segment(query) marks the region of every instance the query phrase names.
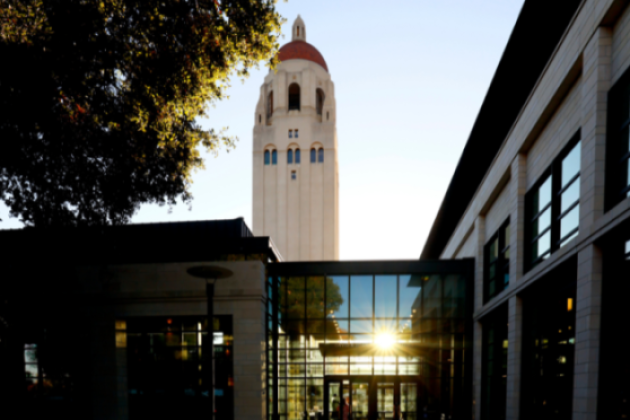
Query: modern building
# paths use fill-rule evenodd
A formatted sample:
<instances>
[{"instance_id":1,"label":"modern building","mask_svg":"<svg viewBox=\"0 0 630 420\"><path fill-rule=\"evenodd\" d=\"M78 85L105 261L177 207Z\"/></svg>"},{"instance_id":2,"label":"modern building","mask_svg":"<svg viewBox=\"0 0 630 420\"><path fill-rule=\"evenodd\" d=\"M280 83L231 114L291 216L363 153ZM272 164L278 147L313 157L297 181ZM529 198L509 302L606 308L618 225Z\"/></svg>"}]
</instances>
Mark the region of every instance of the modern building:
<instances>
[{"instance_id":1,"label":"modern building","mask_svg":"<svg viewBox=\"0 0 630 420\"><path fill-rule=\"evenodd\" d=\"M270 71L260 89L260 96L255 113L255 124L253 132L253 232L258 236L270 236L286 261L339 260L339 180L336 123L336 109L334 87L327 64L319 51L306 41L306 26L299 15L292 26L292 41L284 45L279 51L279 63L275 71Z\"/></svg>"},{"instance_id":2,"label":"modern building","mask_svg":"<svg viewBox=\"0 0 630 420\"><path fill-rule=\"evenodd\" d=\"M555 9L547 2L527 0L522 9L422 253L421 259L475 258L474 337L474 416L479 419L620 419L630 417L630 389L625 378L630 366L626 353L628 316L624 303L628 295L628 256L630 252L629 146L630 100L630 9L627 1L603 0L567 1Z\"/></svg>"},{"instance_id":3,"label":"modern building","mask_svg":"<svg viewBox=\"0 0 630 420\"><path fill-rule=\"evenodd\" d=\"M232 220L155 224L83 229L26 229L0 232L4 282L0 282L0 392L3 413L19 412L21 420L48 417L69 419L132 419L211 418L208 403L210 394L206 282L188 274L188 269L201 266L230 271L230 277L216 281L213 318L215 419L219 420L312 420L347 418L343 411L351 411L353 419L391 418L398 411L405 420L419 419L424 412L437 419L442 412L464 418L471 407L472 359L472 307L474 264L472 260L438 261L283 262L269 237L254 237L241 219Z\"/></svg>"},{"instance_id":4,"label":"modern building","mask_svg":"<svg viewBox=\"0 0 630 420\"><path fill-rule=\"evenodd\" d=\"M334 133L334 95L325 62L306 42L303 21L297 20L279 72L270 74L262 89L255 130L254 220L258 237L240 220L135 225L120 227L57 230L27 229L0 232L3 275L0 285L0 393L2 414L20 411L20 418L117 419L209 417L208 400L215 397L216 420L547 419L625 419L630 415L627 346L630 249L630 8L625 0L568 0L557 9L542 1L526 0L419 260L411 261L337 261L336 223L331 237L325 220L336 220L336 187L326 196L326 185L336 186L336 147ZM208 315L204 282L187 274L188 269L199 266L219 267L232 275L217 282L212 320ZM297 150L314 150L314 162L303 162ZM210 324L215 351L210 357L207 329ZM215 367L214 391L207 371L212 359ZM316 101L320 80L326 100ZM299 186L299 195L291 195L287 184ZM316 218L311 208L324 209ZM283 249L293 261L283 261ZM288 206L294 198L301 207Z\"/></svg>"}]
</instances>

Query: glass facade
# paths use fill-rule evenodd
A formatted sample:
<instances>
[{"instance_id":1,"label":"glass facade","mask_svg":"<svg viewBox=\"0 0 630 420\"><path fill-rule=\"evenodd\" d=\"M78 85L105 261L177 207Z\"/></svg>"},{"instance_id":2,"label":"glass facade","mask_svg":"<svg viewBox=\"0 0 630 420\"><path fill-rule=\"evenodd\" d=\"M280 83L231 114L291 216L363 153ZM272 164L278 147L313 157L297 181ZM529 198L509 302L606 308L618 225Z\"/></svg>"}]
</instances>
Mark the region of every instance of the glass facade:
<instances>
[{"instance_id":1,"label":"glass facade","mask_svg":"<svg viewBox=\"0 0 630 420\"><path fill-rule=\"evenodd\" d=\"M207 415L207 403L209 395L210 381L206 378L204 366L208 363L204 349L207 345L207 317L143 317L117 321L116 345L120 348L126 348L129 403L129 419L195 417ZM233 359L232 316L214 316L215 410L218 419L233 419L234 398L233 393Z\"/></svg>"},{"instance_id":2,"label":"glass facade","mask_svg":"<svg viewBox=\"0 0 630 420\"><path fill-rule=\"evenodd\" d=\"M627 70L611 89L608 98L608 107L610 111L608 115L607 153L606 200L609 209L630 195L630 70Z\"/></svg>"},{"instance_id":3,"label":"glass facade","mask_svg":"<svg viewBox=\"0 0 630 420\"><path fill-rule=\"evenodd\" d=\"M601 343L599 360L600 370L600 375L597 406L599 419L625 419L630 418L630 384L625 380L630 374L630 359L624 355L630 341L627 333L630 322L630 313L627 307L627 299L630 294L630 284L627 280L627 275L630 271L630 225L626 221L625 226L621 226L613 236L607 239L603 248L603 267L601 328Z\"/></svg>"},{"instance_id":4,"label":"glass facade","mask_svg":"<svg viewBox=\"0 0 630 420\"><path fill-rule=\"evenodd\" d=\"M508 317L507 305L505 303L483 319L482 374L482 394L481 419L486 420L502 420L506 418L507 370L508 335L508 327L507 323Z\"/></svg>"},{"instance_id":5,"label":"glass facade","mask_svg":"<svg viewBox=\"0 0 630 420\"><path fill-rule=\"evenodd\" d=\"M400 272L369 271L369 264L353 263L339 263L333 268L326 267L326 263L297 264L296 269L282 263L283 270L294 271L270 277L275 291L268 310L271 321L269 341L272 378L268 381L271 387L277 390L277 402L270 398L270 416L290 420L346 418L350 413L353 420L360 419L392 418L394 411L406 419L416 419L423 410L428 416L453 415L459 410L468 413L469 405L456 403L466 401L470 394L465 381L469 368L469 357L471 306L467 299L467 276L462 273ZM299 267L308 268L308 276L300 273Z\"/></svg>"},{"instance_id":6,"label":"glass facade","mask_svg":"<svg viewBox=\"0 0 630 420\"><path fill-rule=\"evenodd\" d=\"M575 341L577 262L574 258L527 289L523 296L523 320L522 349L521 418L528 419L571 419L573 410L573 390Z\"/></svg>"}]
</instances>

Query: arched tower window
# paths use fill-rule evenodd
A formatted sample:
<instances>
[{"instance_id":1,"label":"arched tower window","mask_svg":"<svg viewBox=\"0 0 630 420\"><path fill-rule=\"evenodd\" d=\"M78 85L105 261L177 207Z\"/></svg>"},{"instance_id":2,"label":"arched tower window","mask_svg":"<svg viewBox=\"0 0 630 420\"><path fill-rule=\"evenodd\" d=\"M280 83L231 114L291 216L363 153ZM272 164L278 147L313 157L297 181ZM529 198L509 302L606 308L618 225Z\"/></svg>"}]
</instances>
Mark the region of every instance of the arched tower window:
<instances>
[{"instance_id":1,"label":"arched tower window","mask_svg":"<svg viewBox=\"0 0 630 420\"><path fill-rule=\"evenodd\" d=\"M312 163L316 163L316 149L314 148L312 148L310 154L310 162Z\"/></svg>"},{"instance_id":2,"label":"arched tower window","mask_svg":"<svg viewBox=\"0 0 630 420\"><path fill-rule=\"evenodd\" d=\"M324 161L324 150L323 148L319 148L318 153L318 163L323 163Z\"/></svg>"},{"instance_id":3,"label":"arched tower window","mask_svg":"<svg viewBox=\"0 0 630 420\"><path fill-rule=\"evenodd\" d=\"M300 110L300 88L298 84L294 83L289 86L289 110Z\"/></svg>"},{"instance_id":4,"label":"arched tower window","mask_svg":"<svg viewBox=\"0 0 630 420\"><path fill-rule=\"evenodd\" d=\"M292 164L293 162L293 150L291 149L289 149L287 153L287 162L288 164Z\"/></svg>"},{"instance_id":5,"label":"arched tower window","mask_svg":"<svg viewBox=\"0 0 630 420\"><path fill-rule=\"evenodd\" d=\"M322 89L318 88L316 91L316 107L317 113L318 115L322 115L323 108L325 97L324 93Z\"/></svg>"},{"instance_id":6,"label":"arched tower window","mask_svg":"<svg viewBox=\"0 0 630 420\"><path fill-rule=\"evenodd\" d=\"M301 27L297 26L297 35L299 38L300 34L300 28Z\"/></svg>"},{"instance_id":7,"label":"arched tower window","mask_svg":"<svg viewBox=\"0 0 630 420\"><path fill-rule=\"evenodd\" d=\"M296 164L300 164L301 162L301 153L299 148L298 147L295 151L295 162Z\"/></svg>"},{"instance_id":8,"label":"arched tower window","mask_svg":"<svg viewBox=\"0 0 630 420\"><path fill-rule=\"evenodd\" d=\"M268 119L272 116L273 112L273 91L269 93L267 103L267 119Z\"/></svg>"},{"instance_id":9,"label":"arched tower window","mask_svg":"<svg viewBox=\"0 0 630 420\"><path fill-rule=\"evenodd\" d=\"M277 165L277 150L274 149L272 152L272 165Z\"/></svg>"},{"instance_id":10,"label":"arched tower window","mask_svg":"<svg viewBox=\"0 0 630 420\"><path fill-rule=\"evenodd\" d=\"M298 138L298 133L299 135L298 131L300 130L296 129L295 130L295 138Z\"/></svg>"},{"instance_id":11,"label":"arched tower window","mask_svg":"<svg viewBox=\"0 0 630 420\"><path fill-rule=\"evenodd\" d=\"M265 150L264 155L264 165L269 165L270 163L270 152L269 150Z\"/></svg>"},{"instance_id":12,"label":"arched tower window","mask_svg":"<svg viewBox=\"0 0 630 420\"><path fill-rule=\"evenodd\" d=\"M259 115L259 120L258 118L260 124L262 122L262 118L260 114Z\"/></svg>"},{"instance_id":13,"label":"arched tower window","mask_svg":"<svg viewBox=\"0 0 630 420\"><path fill-rule=\"evenodd\" d=\"M293 138L293 130L289 130L288 133L288 138Z\"/></svg>"}]
</instances>

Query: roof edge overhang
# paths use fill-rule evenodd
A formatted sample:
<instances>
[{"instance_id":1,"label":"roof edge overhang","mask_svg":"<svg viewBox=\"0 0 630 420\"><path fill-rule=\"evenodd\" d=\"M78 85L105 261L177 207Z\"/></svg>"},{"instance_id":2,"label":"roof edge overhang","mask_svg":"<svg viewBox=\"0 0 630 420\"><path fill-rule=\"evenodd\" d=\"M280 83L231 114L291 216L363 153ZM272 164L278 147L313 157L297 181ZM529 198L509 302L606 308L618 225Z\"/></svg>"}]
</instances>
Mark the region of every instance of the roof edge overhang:
<instances>
[{"instance_id":1,"label":"roof edge overhang","mask_svg":"<svg viewBox=\"0 0 630 420\"><path fill-rule=\"evenodd\" d=\"M436 259L440 257L496 156L547 65L552 58L558 44L567 30L570 22L585 0L570 0L557 7L550 7L550 3L543 0L526 0L523 6L499 63L449 185L439 209L420 257L422 259ZM513 83L518 74L518 83Z\"/></svg>"}]
</instances>

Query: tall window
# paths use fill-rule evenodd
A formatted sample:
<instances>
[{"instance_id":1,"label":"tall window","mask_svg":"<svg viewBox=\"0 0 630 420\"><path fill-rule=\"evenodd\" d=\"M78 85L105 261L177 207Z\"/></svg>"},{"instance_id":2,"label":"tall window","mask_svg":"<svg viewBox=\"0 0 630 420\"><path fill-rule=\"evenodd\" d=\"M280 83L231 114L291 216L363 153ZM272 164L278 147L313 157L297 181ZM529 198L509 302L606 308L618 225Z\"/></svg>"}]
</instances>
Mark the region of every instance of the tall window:
<instances>
[{"instance_id":1,"label":"tall window","mask_svg":"<svg viewBox=\"0 0 630 420\"><path fill-rule=\"evenodd\" d=\"M291 149L290 148L287 152L287 163L289 164L293 164L293 150Z\"/></svg>"},{"instance_id":2,"label":"tall window","mask_svg":"<svg viewBox=\"0 0 630 420\"><path fill-rule=\"evenodd\" d=\"M312 148L310 154L310 162L312 163L316 163L316 155L317 153L315 148Z\"/></svg>"},{"instance_id":3,"label":"tall window","mask_svg":"<svg viewBox=\"0 0 630 420\"><path fill-rule=\"evenodd\" d=\"M325 96L323 90L319 88L316 91L316 107L317 113L318 115L322 115L323 108Z\"/></svg>"},{"instance_id":4,"label":"tall window","mask_svg":"<svg viewBox=\"0 0 630 420\"><path fill-rule=\"evenodd\" d=\"M323 163L324 161L324 150L323 148L319 148L318 153L318 161L319 163Z\"/></svg>"},{"instance_id":5,"label":"tall window","mask_svg":"<svg viewBox=\"0 0 630 420\"><path fill-rule=\"evenodd\" d=\"M579 201L581 145L579 131L565 149L555 160L545 174L527 194L526 199L527 210L526 217L529 224L526 228L528 247L526 247L526 269L531 268L545 259L553 252L566 244L578 234L579 220Z\"/></svg>"},{"instance_id":6,"label":"tall window","mask_svg":"<svg viewBox=\"0 0 630 420\"><path fill-rule=\"evenodd\" d=\"M295 129L295 138L298 138L299 136L299 130L297 129Z\"/></svg>"},{"instance_id":7,"label":"tall window","mask_svg":"<svg viewBox=\"0 0 630 420\"><path fill-rule=\"evenodd\" d=\"M270 92L268 96L267 105L267 119L268 119L272 116L273 112L273 92Z\"/></svg>"},{"instance_id":8,"label":"tall window","mask_svg":"<svg viewBox=\"0 0 630 420\"><path fill-rule=\"evenodd\" d=\"M288 133L288 138L293 138L293 130L289 130Z\"/></svg>"},{"instance_id":9,"label":"tall window","mask_svg":"<svg viewBox=\"0 0 630 420\"><path fill-rule=\"evenodd\" d=\"M274 149L272 152L272 165L277 165L277 150Z\"/></svg>"},{"instance_id":10,"label":"tall window","mask_svg":"<svg viewBox=\"0 0 630 420\"><path fill-rule=\"evenodd\" d=\"M606 197L606 207L611 208L620 201L630 196L630 70L628 70L611 89L608 96L608 136L606 148L607 152Z\"/></svg>"},{"instance_id":11,"label":"tall window","mask_svg":"<svg viewBox=\"0 0 630 420\"><path fill-rule=\"evenodd\" d=\"M482 337L483 341L482 350L483 355L482 364L482 396L481 419L486 420L504 420L506 416L507 367L508 335L508 314L507 305L504 304L483 319Z\"/></svg>"},{"instance_id":12,"label":"tall window","mask_svg":"<svg viewBox=\"0 0 630 420\"><path fill-rule=\"evenodd\" d=\"M484 302L488 301L505 289L509 283L509 263L510 253L509 249L510 243L510 223L508 219L499 229L485 246L485 271L484 294Z\"/></svg>"},{"instance_id":13,"label":"tall window","mask_svg":"<svg viewBox=\"0 0 630 420\"><path fill-rule=\"evenodd\" d=\"M289 86L289 110L300 110L300 88L298 84L294 83Z\"/></svg>"},{"instance_id":14,"label":"tall window","mask_svg":"<svg viewBox=\"0 0 630 420\"><path fill-rule=\"evenodd\" d=\"M301 162L301 155L300 150L298 147L295 151L295 162L296 164L300 164Z\"/></svg>"},{"instance_id":15,"label":"tall window","mask_svg":"<svg viewBox=\"0 0 630 420\"><path fill-rule=\"evenodd\" d=\"M264 163L265 165L269 165L270 163L270 152L269 150L265 150L264 155Z\"/></svg>"}]
</instances>

